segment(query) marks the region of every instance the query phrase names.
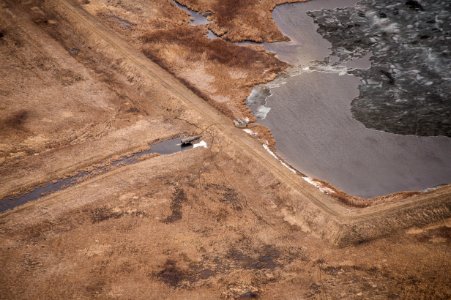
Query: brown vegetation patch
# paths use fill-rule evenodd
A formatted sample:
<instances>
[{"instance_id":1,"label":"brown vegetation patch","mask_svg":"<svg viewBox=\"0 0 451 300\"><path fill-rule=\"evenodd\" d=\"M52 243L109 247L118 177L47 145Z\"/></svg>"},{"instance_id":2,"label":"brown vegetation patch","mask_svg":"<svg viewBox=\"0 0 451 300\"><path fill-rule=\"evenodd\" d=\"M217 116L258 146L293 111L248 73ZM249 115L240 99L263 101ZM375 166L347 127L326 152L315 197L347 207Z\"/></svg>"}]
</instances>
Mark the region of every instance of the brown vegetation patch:
<instances>
[{"instance_id":1,"label":"brown vegetation patch","mask_svg":"<svg viewBox=\"0 0 451 300\"><path fill-rule=\"evenodd\" d=\"M12 128L17 130L22 129L23 129L24 124L29 117L29 112L25 110L19 110L1 122L0 123L0 129L3 128Z\"/></svg>"},{"instance_id":2,"label":"brown vegetation patch","mask_svg":"<svg viewBox=\"0 0 451 300\"><path fill-rule=\"evenodd\" d=\"M183 31L167 30L161 30L143 35L142 39L144 43L154 43L175 44L191 49L186 58L190 61L195 61L200 55L204 55L207 60L231 67L241 67L251 64L268 62L264 60L269 59L269 55L262 51L257 51L253 49L245 47L241 47L230 44L221 39L209 40L195 27L193 27ZM274 65L278 65L276 58L271 61Z\"/></svg>"},{"instance_id":3,"label":"brown vegetation patch","mask_svg":"<svg viewBox=\"0 0 451 300\"><path fill-rule=\"evenodd\" d=\"M85 220L85 216L82 214L75 213L71 219L62 218L58 218L54 220L47 220L32 226L26 227L23 231L23 237L19 239L26 243L36 243L44 241L48 238L46 237L56 234L63 234L75 229L78 226ZM19 229L13 229L16 230L21 230Z\"/></svg>"},{"instance_id":4,"label":"brown vegetation patch","mask_svg":"<svg viewBox=\"0 0 451 300\"><path fill-rule=\"evenodd\" d=\"M204 280L213 276L217 273L205 267L200 263L196 263L189 261L187 268L183 268L179 266L177 261L171 259L167 259L162 269L155 275L159 280L170 286L174 288L184 286L182 285L190 284L194 283L200 280Z\"/></svg>"},{"instance_id":5,"label":"brown vegetation patch","mask_svg":"<svg viewBox=\"0 0 451 300\"><path fill-rule=\"evenodd\" d=\"M213 2L212 6L212 10L215 15L215 20L217 25L223 28L227 28L232 26L235 18L241 13L252 11L255 7L255 1L226 0L228 1L210 1Z\"/></svg>"},{"instance_id":6,"label":"brown vegetation patch","mask_svg":"<svg viewBox=\"0 0 451 300\"><path fill-rule=\"evenodd\" d=\"M341 294L348 294L348 299L350 295L359 296L364 299L373 298L389 299L418 298L421 295L429 295L425 298L438 299L445 299L449 296L448 292L441 290L431 288L435 285L439 286L444 283L434 280L434 274L427 284L424 278L420 278L414 275L406 275L396 274L390 269L384 269L377 267L371 267L360 265L322 265L320 268L324 277L322 279L321 284L319 284L311 290L308 296L312 296L315 294L328 294L336 289L337 285L344 287ZM362 282L358 282L357 278L365 280Z\"/></svg>"},{"instance_id":7,"label":"brown vegetation patch","mask_svg":"<svg viewBox=\"0 0 451 300\"><path fill-rule=\"evenodd\" d=\"M240 295L237 299L257 299L259 296L260 295L256 292L252 291L247 291L249 292L246 292Z\"/></svg>"},{"instance_id":8,"label":"brown vegetation patch","mask_svg":"<svg viewBox=\"0 0 451 300\"><path fill-rule=\"evenodd\" d=\"M88 295L90 295L92 298L93 296L95 297L101 294L105 289L106 282L105 281L100 279L97 279L90 283L85 288Z\"/></svg>"},{"instance_id":9,"label":"brown vegetation patch","mask_svg":"<svg viewBox=\"0 0 451 300\"><path fill-rule=\"evenodd\" d=\"M157 274L161 281L173 287L177 287L186 277L185 272L184 272L176 266L176 261L171 260L167 260L161 271Z\"/></svg>"},{"instance_id":10,"label":"brown vegetation patch","mask_svg":"<svg viewBox=\"0 0 451 300\"><path fill-rule=\"evenodd\" d=\"M69 86L75 84L75 83L83 80L82 76L71 70L67 69L59 69L53 71L55 78L59 80L63 86Z\"/></svg>"},{"instance_id":11,"label":"brown vegetation patch","mask_svg":"<svg viewBox=\"0 0 451 300\"><path fill-rule=\"evenodd\" d=\"M451 227L445 226L440 226L440 227L427 230L426 231L421 233L416 236L417 240L421 242L428 242L436 240L441 240L447 243L451 243Z\"/></svg>"},{"instance_id":12,"label":"brown vegetation patch","mask_svg":"<svg viewBox=\"0 0 451 300\"><path fill-rule=\"evenodd\" d=\"M279 61L274 56L260 49L249 47L240 47L220 39L210 40L205 36L205 31L196 27L186 27L182 30L166 29L144 33L141 38L143 45L143 53L148 57L178 77L200 96L208 101L226 115L237 118L245 116L252 118L252 114L244 103L250 91L255 84L271 80L279 73L286 68L286 64Z\"/></svg>"},{"instance_id":13,"label":"brown vegetation patch","mask_svg":"<svg viewBox=\"0 0 451 300\"><path fill-rule=\"evenodd\" d=\"M302 248L290 248L282 250L277 246L270 244L253 244L252 240L247 238L243 238L228 249L224 257L225 258L222 264L227 266L228 269L236 269L234 268L250 270L272 270L280 268L283 268L296 260L304 261L304 262L309 260Z\"/></svg>"},{"instance_id":14,"label":"brown vegetation patch","mask_svg":"<svg viewBox=\"0 0 451 300\"><path fill-rule=\"evenodd\" d=\"M225 203L231 206L235 210L239 211L243 208L240 200L240 196L236 190L228 186L217 184L210 183L205 186L206 190L211 193L218 193L220 194L219 201L223 203Z\"/></svg>"},{"instance_id":15,"label":"brown vegetation patch","mask_svg":"<svg viewBox=\"0 0 451 300\"><path fill-rule=\"evenodd\" d=\"M115 212L110 208L104 207L100 207L93 210L92 209L91 219L93 223L97 223L105 221L113 218L116 219L121 217L124 215L123 212Z\"/></svg>"},{"instance_id":16,"label":"brown vegetation patch","mask_svg":"<svg viewBox=\"0 0 451 300\"><path fill-rule=\"evenodd\" d=\"M277 249L270 245L264 245L253 257L247 254L238 249L233 248L228 251L227 258L231 260L242 268L247 269L257 269L255 270L267 269L271 270L277 268L275 267L280 267L279 259L281 255Z\"/></svg>"},{"instance_id":17,"label":"brown vegetation patch","mask_svg":"<svg viewBox=\"0 0 451 300\"><path fill-rule=\"evenodd\" d=\"M182 189L177 187L173 193L170 207L171 211L171 215L167 217L162 221L165 223L173 223L177 221L182 219L182 204L187 201L187 197L185 191Z\"/></svg>"},{"instance_id":18,"label":"brown vegetation patch","mask_svg":"<svg viewBox=\"0 0 451 300\"><path fill-rule=\"evenodd\" d=\"M107 207L103 206L105 207L99 207L94 209L90 211L92 224L93 223L98 223L112 219L118 219L124 216L144 217L148 215L145 212L141 211L134 211L136 210L128 211L114 210L111 208Z\"/></svg>"},{"instance_id":19,"label":"brown vegetation patch","mask_svg":"<svg viewBox=\"0 0 451 300\"><path fill-rule=\"evenodd\" d=\"M198 261L193 261L187 257L185 253L180 253L177 259L172 258L168 258L159 271L150 275L156 277L161 281L174 288L180 287L187 288L200 281L208 279L211 277L222 276L233 273L238 270L249 272L269 272L278 269L282 269L296 260L306 261L307 260L301 249L295 249L283 250L273 245L262 245L258 246L250 244L252 241L246 239L243 245L238 244L230 248L224 253L218 253L206 255L202 255L202 259ZM273 278L265 279L259 278L264 282L273 280Z\"/></svg>"}]
</instances>

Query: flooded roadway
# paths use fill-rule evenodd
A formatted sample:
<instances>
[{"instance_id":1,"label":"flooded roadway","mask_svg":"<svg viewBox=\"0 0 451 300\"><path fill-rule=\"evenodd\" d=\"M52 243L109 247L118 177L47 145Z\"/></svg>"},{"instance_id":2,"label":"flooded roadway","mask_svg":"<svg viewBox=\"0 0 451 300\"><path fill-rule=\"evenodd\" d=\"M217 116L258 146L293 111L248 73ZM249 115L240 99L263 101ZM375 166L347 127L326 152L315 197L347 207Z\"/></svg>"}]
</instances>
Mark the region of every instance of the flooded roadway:
<instances>
[{"instance_id":1,"label":"flooded roadway","mask_svg":"<svg viewBox=\"0 0 451 300\"><path fill-rule=\"evenodd\" d=\"M356 1L347 0L335 1L316 0L311 2L281 5L274 10L273 17L281 30L292 41L264 45L266 49L276 53L278 58L293 65L287 76L283 76L268 84L256 87L248 99L248 104L261 123L270 128L276 140L277 146L277 154L302 173L328 182L350 194L366 197L372 197L389 193L410 190L420 190L451 182L451 137L424 137L394 134L367 128L360 122L353 118L351 111L351 101L359 96L359 87L361 79L349 73L354 68L369 68L368 56L340 65L331 63L338 60L331 55L331 44L317 32L317 27L306 12L326 8L344 7L353 5ZM320 64L312 61L320 61L327 57L326 64Z\"/></svg>"}]
</instances>

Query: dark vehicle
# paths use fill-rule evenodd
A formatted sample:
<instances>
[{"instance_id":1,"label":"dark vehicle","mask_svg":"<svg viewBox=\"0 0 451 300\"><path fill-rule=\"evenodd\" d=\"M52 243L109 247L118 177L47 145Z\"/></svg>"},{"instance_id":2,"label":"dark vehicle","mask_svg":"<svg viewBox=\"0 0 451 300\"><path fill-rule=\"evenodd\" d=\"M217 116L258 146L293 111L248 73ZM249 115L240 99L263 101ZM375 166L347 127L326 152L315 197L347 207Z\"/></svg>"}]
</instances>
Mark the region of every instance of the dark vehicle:
<instances>
[{"instance_id":1,"label":"dark vehicle","mask_svg":"<svg viewBox=\"0 0 451 300\"><path fill-rule=\"evenodd\" d=\"M190 146L194 143L200 140L201 136L190 136L192 137L181 138L181 147Z\"/></svg>"}]
</instances>

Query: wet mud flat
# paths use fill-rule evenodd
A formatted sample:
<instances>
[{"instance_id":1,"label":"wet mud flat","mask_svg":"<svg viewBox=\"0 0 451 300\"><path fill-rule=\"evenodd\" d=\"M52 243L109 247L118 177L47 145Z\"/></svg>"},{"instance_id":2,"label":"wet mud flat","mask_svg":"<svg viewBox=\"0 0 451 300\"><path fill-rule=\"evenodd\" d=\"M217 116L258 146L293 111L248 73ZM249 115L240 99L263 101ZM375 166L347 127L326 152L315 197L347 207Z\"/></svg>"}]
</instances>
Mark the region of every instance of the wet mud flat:
<instances>
[{"instance_id":1,"label":"wet mud flat","mask_svg":"<svg viewBox=\"0 0 451 300\"><path fill-rule=\"evenodd\" d=\"M450 121L449 40L448 20L449 4L444 1L433 1L426 6L416 2L352 1L319 1L277 6L273 17L283 33L290 37L291 41L264 46L293 67L288 72L269 84L256 86L246 102L261 123L270 128L276 139L278 154L302 173L328 182L347 193L364 197L373 197L395 192L426 189L451 182L451 141L447 127Z\"/></svg>"}]
</instances>

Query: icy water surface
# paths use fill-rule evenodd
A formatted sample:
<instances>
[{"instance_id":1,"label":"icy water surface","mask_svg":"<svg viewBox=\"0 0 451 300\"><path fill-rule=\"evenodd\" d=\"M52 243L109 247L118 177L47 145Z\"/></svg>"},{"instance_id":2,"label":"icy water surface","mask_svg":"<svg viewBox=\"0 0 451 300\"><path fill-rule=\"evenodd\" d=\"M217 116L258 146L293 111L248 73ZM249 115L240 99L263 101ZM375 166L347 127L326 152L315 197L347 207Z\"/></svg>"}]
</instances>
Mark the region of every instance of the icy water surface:
<instances>
[{"instance_id":1,"label":"icy water surface","mask_svg":"<svg viewBox=\"0 0 451 300\"><path fill-rule=\"evenodd\" d=\"M393 133L432 136L441 135L451 137L451 0L435 0L423 1L361 0L356 7L338 10L324 10L308 13L319 26L319 33L332 43L333 53L343 61L352 59L366 53L372 53L371 69L356 71L356 75L364 79L364 83L360 87L360 95L351 102L353 116L368 127Z\"/></svg>"},{"instance_id":2,"label":"icy water surface","mask_svg":"<svg viewBox=\"0 0 451 300\"><path fill-rule=\"evenodd\" d=\"M380 5L381 1L364 1L356 6L356 1L346 0L332 1L316 0L311 2L281 5L274 10L273 17L283 33L292 41L265 45L268 50L275 52L278 57L294 66L287 73L269 84L255 87L248 99L248 104L261 123L269 127L274 135L277 143L277 153L299 171L309 176L327 181L350 194L366 197L370 197L407 190L420 190L451 182L451 138L444 136L423 136L446 131L448 105L451 95L447 91L447 77L444 72L447 61L446 46L438 49L431 44L425 45L419 41L416 47L424 47L406 54L406 62L402 61L402 49L395 45L402 44L404 39L412 38L411 34L392 36L407 25L403 20L412 20L409 14L425 13L429 8L425 6L418 7L403 1L393 1L386 5ZM410 123L416 122L415 116L427 116L430 111L429 122L418 123L418 135L410 134ZM445 17L443 11L438 11L433 25L426 15L420 17L425 19L424 23L437 27ZM439 66L427 60L430 56L418 55L426 53L437 56L437 51L445 55L440 57L445 66ZM392 21L375 22L374 14L383 19L388 18L397 6L399 15L406 14L403 18L392 15ZM370 124L387 124L394 120L392 127L381 125L381 130L366 128ZM412 64L417 64L421 73L411 74L410 69ZM349 14L359 19L360 25L351 24ZM353 31L346 39L353 41L352 45L347 44L343 36ZM365 112L355 118L356 107ZM433 85L430 95L424 88ZM420 33L419 40L425 40L425 33ZM366 19L374 25L364 25ZM416 101L416 95L420 95L421 101ZM406 118L399 117L403 113L407 114ZM366 26L372 30L360 30ZM372 46L365 46L367 40ZM379 114L370 116L367 112ZM381 97L385 93L391 97ZM363 9L370 13L366 16ZM417 112L411 109L413 104ZM362 119L368 118L371 122Z\"/></svg>"}]
</instances>

